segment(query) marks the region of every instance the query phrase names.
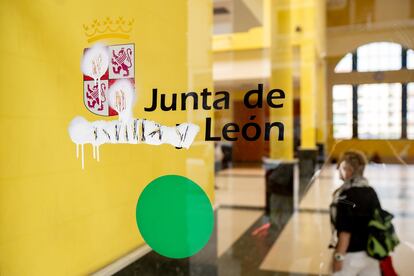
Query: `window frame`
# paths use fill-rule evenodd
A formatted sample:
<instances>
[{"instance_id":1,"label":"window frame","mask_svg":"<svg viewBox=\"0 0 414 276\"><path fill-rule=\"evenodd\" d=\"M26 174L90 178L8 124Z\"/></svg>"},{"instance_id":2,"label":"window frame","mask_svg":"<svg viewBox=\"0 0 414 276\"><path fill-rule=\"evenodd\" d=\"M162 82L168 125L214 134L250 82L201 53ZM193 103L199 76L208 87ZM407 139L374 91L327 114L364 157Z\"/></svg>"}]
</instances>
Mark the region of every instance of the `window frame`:
<instances>
[{"instance_id":1,"label":"window frame","mask_svg":"<svg viewBox=\"0 0 414 276\"><path fill-rule=\"evenodd\" d=\"M368 84L363 82L355 84L349 83L340 83L341 84L347 84L352 85L352 118L353 116L352 125L352 138L334 138L336 140L348 140L357 139L369 141L372 140L379 140L383 141L390 140L414 140L407 137L407 131L407 108L408 96L407 89L408 83L414 82L414 78L413 81L407 82L408 81L377 82L373 82L369 84L382 83L401 83L401 136L398 138L389 138L385 139L381 138L360 138L358 135L358 86L364 84ZM351 52L352 56L352 72L336 72L334 70L333 74L339 74L362 73L370 73L374 74L380 72L386 73L387 72L396 72L406 70L410 70L407 68L408 58L407 52L409 49L401 45L401 70L371 71L367 72L363 71L358 71L358 59L357 48L355 51ZM339 83L332 83L332 88L334 85L338 85ZM331 95L333 92L333 88L331 90ZM345 57L348 53L342 56ZM341 58L337 64L342 60ZM330 103L333 105L333 102Z\"/></svg>"}]
</instances>

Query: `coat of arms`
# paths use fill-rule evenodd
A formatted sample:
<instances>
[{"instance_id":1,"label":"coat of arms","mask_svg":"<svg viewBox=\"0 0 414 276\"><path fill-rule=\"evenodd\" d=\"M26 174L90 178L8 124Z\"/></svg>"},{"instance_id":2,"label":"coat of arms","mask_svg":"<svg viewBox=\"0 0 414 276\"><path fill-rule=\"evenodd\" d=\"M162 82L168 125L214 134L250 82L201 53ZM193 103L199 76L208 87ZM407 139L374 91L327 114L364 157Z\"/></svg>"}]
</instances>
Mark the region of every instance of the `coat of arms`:
<instances>
[{"instance_id":1,"label":"coat of arms","mask_svg":"<svg viewBox=\"0 0 414 276\"><path fill-rule=\"evenodd\" d=\"M134 73L134 44L113 45L109 46L99 43L85 50L81 62L81 67L83 74L83 87L84 103L88 110L95 114L103 116L118 116L118 120L100 120L90 122L80 116L75 117L70 123L68 129L70 138L76 145L76 155L79 156L79 146L81 146L82 168L84 167L84 144L92 144L93 150L93 158L99 161L100 157L99 149L101 145L108 143L113 144L139 144L143 143L153 145L170 144L178 148L189 148L193 142L200 128L199 126L191 123L183 123L171 127L162 125L153 121L133 117L133 108L136 97Z\"/></svg>"},{"instance_id":2,"label":"coat of arms","mask_svg":"<svg viewBox=\"0 0 414 276\"><path fill-rule=\"evenodd\" d=\"M113 116L119 114L109 105L108 96L108 91L117 79L128 79L133 85L135 81L135 52L134 44L122 44L120 45L113 45L105 46L103 45L97 50L101 52L94 53L95 61L85 63L85 67L89 66L91 68L83 68L83 97L86 108L94 114L104 116ZM85 52L86 62L89 48L86 48ZM104 63L105 60L108 60L110 64L100 64L100 62ZM100 68L106 68L106 70L100 70ZM102 58L96 58L96 56L100 57L102 54Z\"/></svg>"}]
</instances>

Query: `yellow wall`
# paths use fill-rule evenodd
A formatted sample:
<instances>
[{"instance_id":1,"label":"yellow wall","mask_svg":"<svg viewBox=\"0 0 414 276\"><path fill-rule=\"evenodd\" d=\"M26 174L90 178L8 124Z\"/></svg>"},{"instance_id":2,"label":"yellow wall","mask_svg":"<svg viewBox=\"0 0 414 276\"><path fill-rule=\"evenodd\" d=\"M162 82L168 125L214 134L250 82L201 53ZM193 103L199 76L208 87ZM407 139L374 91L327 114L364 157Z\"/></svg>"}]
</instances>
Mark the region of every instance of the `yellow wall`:
<instances>
[{"instance_id":1,"label":"yellow wall","mask_svg":"<svg viewBox=\"0 0 414 276\"><path fill-rule=\"evenodd\" d=\"M213 50L216 52L245 50L260 49L265 47L269 47L269 40L265 39L265 35L263 27L255 27L246 32L236 33L215 35L213 38Z\"/></svg>"},{"instance_id":2,"label":"yellow wall","mask_svg":"<svg viewBox=\"0 0 414 276\"><path fill-rule=\"evenodd\" d=\"M300 112L301 116L300 120L301 136L301 148L311 149L315 148L316 140L316 80L316 60L317 56L316 49L317 34L316 23L316 14L317 8L316 1L307 1L306 3L297 1L293 4L292 11L293 25L295 29L295 32L293 36L293 42L299 49L300 70L299 68L300 96ZM295 28L300 28L300 31L299 31Z\"/></svg>"},{"instance_id":3,"label":"yellow wall","mask_svg":"<svg viewBox=\"0 0 414 276\"><path fill-rule=\"evenodd\" d=\"M129 39L109 39L108 43L136 43L136 78L138 94L138 103L134 110L134 116L155 120L166 125L173 125L192 118L204 128L203 117L212 116L213 112L201 112L198 117L182 111L145 113L142 107L150 104L150 91L155 87L164 92L171 93L186 92L191 87L211 87L210 48L209 32L195 32L196 26L208 30L211 23L209 1L198 3L186 0L170 1L10 1L0 2L1 58L0 111L0 275L83 275L94 271L131 251L143 243L135 222L135 207L139 194L147 183L163 174L180 174L191 178L204 188L213 201L213 145L205 142L203 128L191 150L178 150L168 145L155 146L145 145L102 145L100 163L92 159L92 147L86 147L85 170L81 170L80 160L75 159L75 146L69 139L67 128L70 120L78 114L90 120L102 119L87 111L83 104L80 60L83 49L90 46L83 31L83 24L90 24L94 19L115 18L122 16L126 19L134 19L134 27ZM206 42L195 46L190 40ZM200 14L197 18L189 17L193 13ZM195 65L198 56L201 60Z\"/></svg>"}]
</instances>

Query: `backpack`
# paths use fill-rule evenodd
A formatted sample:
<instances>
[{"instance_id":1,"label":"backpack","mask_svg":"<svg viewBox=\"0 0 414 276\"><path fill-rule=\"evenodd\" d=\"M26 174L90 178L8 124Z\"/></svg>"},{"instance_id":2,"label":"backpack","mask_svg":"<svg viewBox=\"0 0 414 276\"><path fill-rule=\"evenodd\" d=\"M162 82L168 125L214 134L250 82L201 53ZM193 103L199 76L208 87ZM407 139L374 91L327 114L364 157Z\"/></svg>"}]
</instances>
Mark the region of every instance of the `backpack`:
<instances>
[{"instance_id":1,"label":"backpack","mask_svg":"<svg viewBox=\"0 0 414 276\"><path fill-rule=\"evenodd\" d=\"M400 242L395 232L394 226L391 221L393 219L393 215L386 211L380 208L376 208L373 213L372 217L368 224L368 232L367 253L369 256L379 260L386 258L395 248Z\"/></svg>"}]
</instances>

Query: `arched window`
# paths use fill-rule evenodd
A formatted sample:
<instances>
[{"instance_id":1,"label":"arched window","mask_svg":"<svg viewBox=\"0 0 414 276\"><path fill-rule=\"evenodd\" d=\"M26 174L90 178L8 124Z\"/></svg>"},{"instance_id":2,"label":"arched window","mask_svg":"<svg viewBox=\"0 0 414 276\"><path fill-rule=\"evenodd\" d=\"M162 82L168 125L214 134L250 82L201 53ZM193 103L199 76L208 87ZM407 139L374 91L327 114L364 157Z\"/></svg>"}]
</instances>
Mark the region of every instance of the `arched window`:
<instances>
[{"instance_id":1,"label":"arched window","mask_svg":"<svg viewBox=\"0 0 414 276\"><path fill-rule=\"evenodd\" d=\"M407 86L407 138L410 139L414 139L414 83L409 83Z\"/></svg>"},{"instance_id":2,"label":"arched window","mask_svg":"<svg viewBox=\"0 0 414 276\"><path fill-rule=\"evenodd\" d=\"M402 78L400 82L395 83L395 77L392 83L383 79L386 71L414 69L414 50L406 49L399 44L388 42L374 42L359 47L352 53L346 54L338 63L335 68L335 73L365 72L372 72L371 79L367 79L367 75L362 75L361 79L349 76L350 84L343 84L343 78L340 84L334 85L332 93L333 105L333 134L335 139L348 139L352 138L367 139L399 139L403 138L414 139L414 84Z\"/></svg>"},{"instance_id":3,"label":"arched window","mask_svg":"<svg viewBox=\"0 0 414 276\"><path fill-rule=\"evenodd\" d=\"M400 70L402 66L402 46L399 44L387 42L375 42L358 47L357 52L357 71L361 72L384 71L396 70Z\"/></svg>"},{"instance_id":4,"label":"arched window","mask_svg":"<svg viewBox=\"0 0 414 276\"><path fill-rule=\"evenodd\" d=\"M335 73L342 73L351 72L352 70L352 57L353 57L352 53L348 53L339 61L335 68Z\"/></svg>"},{"instance_id":5,"label":"arched window","mask_svg":"<svg viewBox=\"0 0 414 276\"><path fill-rule=\"evenodd\" d=\"M401 83L380 83L376 84L362 84L358 86L358 138L363 139L397 139L401 138L401 97L402 87Z\"/></svg>"},{"instance_id":6,"label":"arched window","mask_svg":"<svg viewBox=\"0 0 414 276\"><path fill-rule=\"evenodd\" d=\"M407 69L414 69L414 50L410 49L408 50L407 51Z\"/></svg>"},{"instance_id":7,"label":"arched window","mask_svg":"<svg viewBox=\"0 0 414 276\"><path fill-rule=\"evenodd\" d=\"M334 138L348 139L352 138L352 122L353 118L352 113L352 85L335 85L333 88L333 126Z\"/></svg>"}]
</instances>

